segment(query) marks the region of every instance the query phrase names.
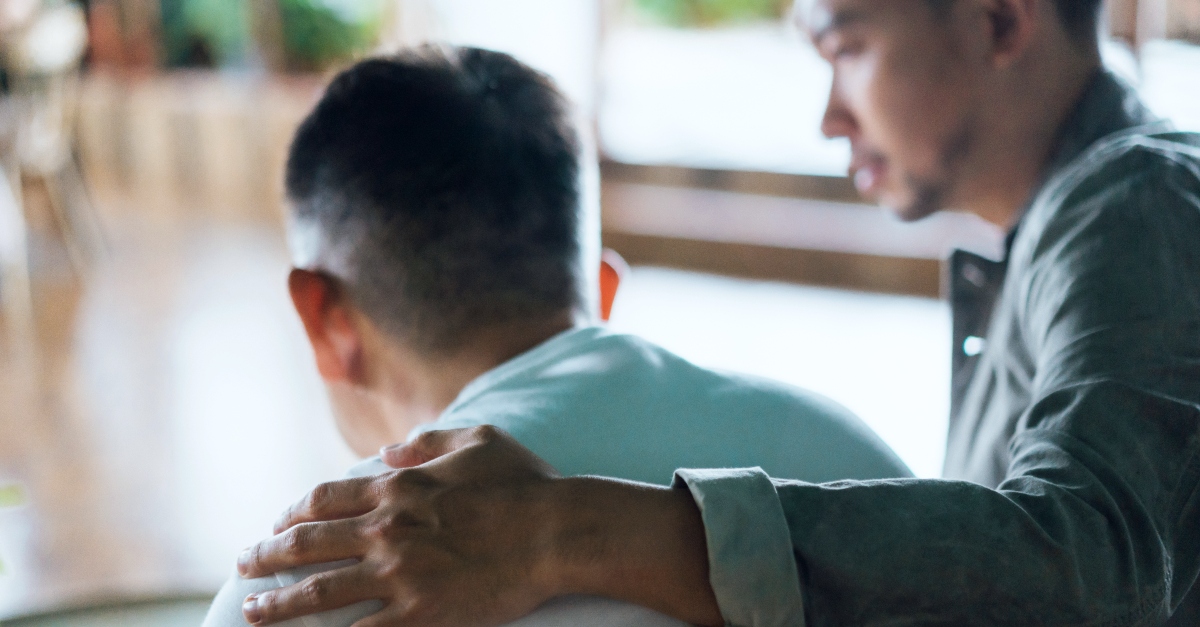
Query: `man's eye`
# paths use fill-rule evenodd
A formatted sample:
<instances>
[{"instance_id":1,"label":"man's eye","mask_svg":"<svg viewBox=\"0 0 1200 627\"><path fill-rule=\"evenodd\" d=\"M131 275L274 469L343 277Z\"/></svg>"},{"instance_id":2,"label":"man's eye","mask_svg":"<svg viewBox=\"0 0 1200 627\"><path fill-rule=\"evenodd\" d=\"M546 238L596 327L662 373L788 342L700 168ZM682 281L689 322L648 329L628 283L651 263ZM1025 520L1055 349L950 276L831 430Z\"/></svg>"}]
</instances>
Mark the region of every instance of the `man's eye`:
<instances>
[{"instance_id":1,"label":"man's eye","mask_svg":"<svg viewBox=\"0 0 1200 627\"><path fill-rule=\"evenodd\" d=\"M860 43L856 42L840 44L833 49L832 56L834 59L838 59L850 57L857 55L862 51L863 47Z\"/></svg>"}]
</instances>

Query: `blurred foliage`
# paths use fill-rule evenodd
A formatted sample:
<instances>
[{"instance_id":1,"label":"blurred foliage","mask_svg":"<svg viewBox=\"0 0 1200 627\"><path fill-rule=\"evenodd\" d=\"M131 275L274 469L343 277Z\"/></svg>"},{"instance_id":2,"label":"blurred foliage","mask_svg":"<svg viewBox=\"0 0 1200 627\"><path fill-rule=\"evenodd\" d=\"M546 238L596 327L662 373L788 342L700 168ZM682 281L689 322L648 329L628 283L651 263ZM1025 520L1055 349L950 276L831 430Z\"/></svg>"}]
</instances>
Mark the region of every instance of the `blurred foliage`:
<instances>
[{"instance_id":1,"label":"blurred foliage","mask_svg":"<svg viewBox=\"0 0 1200 627\"><path fill-rule=\"evenodd\" d=\"M383 9L382 2L369 0L278 0L279 13L282 29L284 55L290 70L320 70L350 59L375 44L382 22Z\"/></svg>"},{"instance_id":2,"label":"blurred foliage","mask_svg":"<svg viewBox=\"0 0 1200 627\"><path fill-rule=\"evenodd\" d=\"M7 485L0 485L0 507L15 507L24 504L26 499L23 491L20 485L13 484Z\"/></svg>"},{"instance_id":3,"label":"blurred foliage","mask_svg":"<svg viewBox=\"0 0 1200 627\"><path fill-rule=\"evenodd\" d=\"M19 506L25 504L26 500L24 492L20 485L14 484L0 484L0 508ZM5 572L4 562L0 559L0 575Z\"/></svg>"},{"instance_id":4,"label":"blurred foliage","mask_svg":"<svg viewBox=\"0 0 1200 627\"><path fill-rule=\"evenodd\" d=\"M163 42L167 65L171 67L213 67L235 65L245 61L250 44L249 21L245 0L162 0Z\"/></svg>"},{"instance_id":5,"label":"blurred foliage","mask_svg":"<svg viewBox=\"0 0 1200 627\"><path fill-rule=\"evenodd\" d=\"M778 19L785 15L792 2L788 0L629 0L636 13L654 22L672 26L714 26L733 23Z\"/></svg>"},{"instance_id":6,"label":"blurred foliage","mask_svg":"<svg viewBox=\"0 0 1200 627\"><path fill-rule=\"evenodd\" d=\"M163 27L163 42L167 65L171 67L226 67L247 63L255 45L274 47L267 56L281 59L288 70L299 71L321 70L353 58L375 44L381 27L384 11L384 0L161 0ZM266 30L275 29L278 35L256 42L256 35L264 30L256 21L264 16L272 16Z\"/></svg>"}]
</instances>

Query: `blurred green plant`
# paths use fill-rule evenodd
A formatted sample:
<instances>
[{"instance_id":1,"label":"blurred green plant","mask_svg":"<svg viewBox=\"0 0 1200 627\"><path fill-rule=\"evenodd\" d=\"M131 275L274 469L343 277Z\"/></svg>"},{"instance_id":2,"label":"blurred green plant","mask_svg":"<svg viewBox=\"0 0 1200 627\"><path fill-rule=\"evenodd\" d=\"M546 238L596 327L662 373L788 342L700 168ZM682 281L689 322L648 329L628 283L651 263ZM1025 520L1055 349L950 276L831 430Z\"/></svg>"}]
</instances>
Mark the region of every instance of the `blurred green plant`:
<instances>
[{"instance_id":1,"label":"blurred green plant","mask_svg":"<svg viewBox=\"0 0 1200 627\"><path fill-rule=\"evenodd\" d=\"M26 500L24 491L19 484L0 484L0 508L15 507L25 504ZM5 572L4 562L0 558L0 575Z\"/></svg>"},{"instance_id":2,"label":"blurred green plant","mask_svg":"<svg viewBox=\"0 0 1200 627\"><path fill-rule=\"evenodd\" d=\"M383 3L379 0L278 0L279 17L282 30L283 53L289 70L322 70L353 58L371 47L377 41L383 18Z\"/></svg>"},{"instance_id":3,"label":"blurred green plant","mask_svg":"<svg viewBox=\"0 0 1200 627\"><path fill-rule=\"evenodd\" d=\"M351 59L372 47L377 40L384 16L384 0L161 0L164 46L167 65L171 67L224 67L241 65L250 60L252 47L257 44L268 59L278 61L282 69L293 71L311 71L322 70Z\"/></svg>"},{"instance_id":4,"label":"blurred green plant","mask_svg":"<svg viewBox=\"0 0 1200 627\"><path fill-rule=\"evenodd\" d=\"M163 42L167 65L171 67L220 67L240 64L246 60L250 42L249 19L246 2L242 0L162 0Z\"/></svg>"},{"instance_id":5,"label":"blurred green plant","mask_svg":"<svg viewBox=\"0 0 1200 627\"><path fill-rule=\"evenodd\" d=\"M778 19L785 15L792 2L788 0L630 0L631 5L637 14L653 22L666 25L682 27L697 26L705 27L736 23Z\"/></svg>"},{"instance_id":6,"label":"blurred green plant","mask_svg":"<svg viewBox=\"0 0 1200 627\"><path fill-rule=\"evenodd\" d=\"M25 504L25 499L24 492L20 485L16 484L8 484L6 485L0 485L0 507L15 507Z\"/></svg>"}]
</instances>

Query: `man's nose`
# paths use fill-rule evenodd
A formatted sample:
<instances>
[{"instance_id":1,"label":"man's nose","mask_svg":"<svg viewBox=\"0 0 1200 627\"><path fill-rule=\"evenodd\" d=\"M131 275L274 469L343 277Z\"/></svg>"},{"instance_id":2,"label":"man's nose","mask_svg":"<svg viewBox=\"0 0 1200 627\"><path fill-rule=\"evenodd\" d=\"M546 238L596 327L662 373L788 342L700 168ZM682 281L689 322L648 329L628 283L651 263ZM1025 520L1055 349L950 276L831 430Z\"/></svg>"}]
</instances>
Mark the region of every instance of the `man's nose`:
<instances>
[{"instance_id":1,"label":"man's nose","mask_svg":"<svg viewBox=\"0 0 1200 627\"><path fill-rule=\"evenodd\" d=\"M852 114L846 106L839 94L835 84L830 90L826 108L821 123L821 131L825 137L832 139L845 137L851 138L857 129L857 124Z\"/></svg>"}]
</instances>

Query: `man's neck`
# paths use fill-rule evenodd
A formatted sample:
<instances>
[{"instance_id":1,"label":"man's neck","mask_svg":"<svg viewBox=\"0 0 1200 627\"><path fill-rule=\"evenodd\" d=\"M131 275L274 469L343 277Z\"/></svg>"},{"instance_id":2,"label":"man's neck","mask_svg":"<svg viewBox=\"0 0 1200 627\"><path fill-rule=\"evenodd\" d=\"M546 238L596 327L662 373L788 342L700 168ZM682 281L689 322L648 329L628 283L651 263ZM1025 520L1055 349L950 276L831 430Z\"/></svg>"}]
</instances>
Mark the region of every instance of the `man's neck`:
<instances>
[{"instance_id":1,"label":"man's neck","mask_svg":"<svg viewBox=\"0 0 1200 627\"><path fill-rule=\"evenodd\" d=\"M1101 67L1099 56L1048 45L1046 51L1034 56L1041 59L1058 58L1061 62L1047 63L1033 60L1020 70L1024 74L1021 85L1006 84L1007 104L994 116L994 123L980 133L994 139L978 153L977 171L988 172L966 209L1005 231L1011 230L1020 219L1027 204L1041 183L1064 126L1078 107L1088 86Z\"/></svg>"},{"instance_id":2,"label":"man's neck","mask_svg":"<svg viewBox=\"0 0 1200 627\"><path fill-rule=\"evenodd\" d=\"M477 330L471 334L471 338L462 349L451 355L430 358L423 369L431 391L435 391L440 413L456 398L464 387L479 376L532 349L559 334L576 326L576 321L569 311L543 320L513 322Z\"/></svg>"},{"instance_id":3,"label":"man's neck","mask_svg":"<svg viewBox=\"0 0 1200 627\"><path fill-rule=\"evenodd\" d=\"M383 367L390 371L383 374L390 382L394 404L392 412L386 410L394 432L404 435L418 424L436 419L458 396L467 385L483 374L543 343L556 335L582 324L570 310L547 318L496 325L473 331L461 349L445 354L428 355L418 353L397 342L388 347Z\"/></svg>"}]
</instances>

